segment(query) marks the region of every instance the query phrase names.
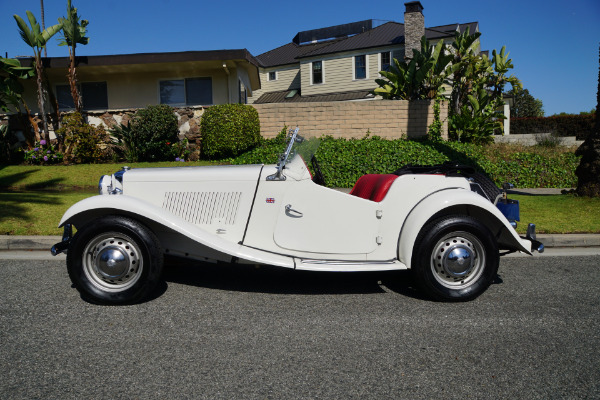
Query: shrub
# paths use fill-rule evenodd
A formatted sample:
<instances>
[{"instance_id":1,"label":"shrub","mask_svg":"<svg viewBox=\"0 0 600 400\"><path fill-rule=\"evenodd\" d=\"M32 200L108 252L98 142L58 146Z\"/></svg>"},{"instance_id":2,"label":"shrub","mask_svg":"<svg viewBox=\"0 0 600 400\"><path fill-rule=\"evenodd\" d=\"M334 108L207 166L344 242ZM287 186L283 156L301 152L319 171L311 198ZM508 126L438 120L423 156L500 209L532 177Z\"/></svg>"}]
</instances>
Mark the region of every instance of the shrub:
<instances>
[{"instance_id":1,"label":"shrub","mask_svg":"<svg viewBox=\"0 0 600 400\"><path fill-rule=\"evenodd\" d=\"M260 125L258 113L252 106L240 104L226 104L209 107L204 113L201 120L201 150L203 158L212 159L234 157L258 145L262 139L260 135Z\"/></svg>"},{"instance_id":2,"label":"shrub","mask_svg":"<svg viewBox=\"0 0 600 400\"><path fill-rule=\"evenodd\" d=\"M28 164L37 165L45 165L61 163L63 160L63 154L57 151L53 145L46 145L46 140L41 140L41 142L36 142L34 148L27 150L23 150L24 157L23 158L24 163Z\"/></svg>"},{"instance_id":3,"label":"shrub","mask_svg":"<svg viewBox=\"0 0 600 400\"><path fill-rule=\"evenodd\" d=\"M386 140L376 137L361 139L335 139L331 137L324 137L316 154L328 187L352 187L358 178L364 174L375 173L391 173L405 164L424 165L432 165L450 161L454 161L472 166L490 177L498 186L505 182L510 182L521 188L536 187L574 187L578 181L574 173L580 159L572 151L568 151L563 148L526 147L503 144L483 146L468 143L429 141ZM270 139L251 151L231 160L232 164L260 163L271 164L277 162L277 155L283 151L284 146L280 139Z\"/></svg>"},{"instance_id":4,"label":"shrub","mask_svg":"<svg viewBox=\"0 0 600 400\"><path fill-rule=\"evenodd\" d=\"M61 126L55 133L63 139L65 146L64 156L67 161L77 163L94 163L102 160L104 155L100 145L106 138L106 132L102 126L97 127L87 124L80 113L74 112L63 117Z\"/></svg>"},{"instance_id":5,"label":"shrub","mask_svg":"<svg viewBox=\"0 0 600 400\"><path fill-rule=\"evenodd\" d=\"M179 131L177 118L172 108L167 105L155 105L138 110L132 119L129 123L131 132L128 150L130 155L135 154L137 160L133 159L128 161L173 161L171 145L179 142L178 137Z\"/></svg>"},{"instance_id":6,"label":"shrub","mask_svg":"<svg viewBox=\"0 0 600 400\"><path fill-rule=\"evenodd\" d=\"M178 136L179 132L177 118L169 105L157 105L138 110L127 125L120 124L109 129L118 154L129 162L148 161L173 161L180 153ZM173 151L176 146L178 151Z\"/></svg>"},{"instance_id":7,"label":"shrub","mask_svg":"<svg viewBox=\"0 0 600 400\"><path fill-rule=\"evenodd\" d=\"M511 133L515 134L554 133L559 136L576 136L577 140L584 140L593 132L595 120L595 112L594 114L576 115L563 115L547 117L531 118L511 118Z\"/></svg>"}]
</instances>

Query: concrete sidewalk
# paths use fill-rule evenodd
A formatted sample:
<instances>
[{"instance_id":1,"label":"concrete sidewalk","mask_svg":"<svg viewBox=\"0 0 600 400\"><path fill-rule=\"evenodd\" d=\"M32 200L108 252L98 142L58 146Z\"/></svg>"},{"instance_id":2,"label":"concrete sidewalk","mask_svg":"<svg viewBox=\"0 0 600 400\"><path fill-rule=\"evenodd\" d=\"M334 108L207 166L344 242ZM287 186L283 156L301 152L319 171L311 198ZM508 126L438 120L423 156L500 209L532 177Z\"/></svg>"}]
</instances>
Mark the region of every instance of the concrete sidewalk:
<instances>
[{"instance_id":1,"label":"concrete sidewalk","mask_svg":"<svg viewBox=\"0 0 600 400\"><path fill-rule=\"evenodd\" d=\"M20 236L0 235L0 251L11 250L45 250L50 251L51 247L63 238L60 236ZM600 247L600 234L538 234L537 237L547 248L564 248L587 247Z\"/></svg>"}]
</instances>

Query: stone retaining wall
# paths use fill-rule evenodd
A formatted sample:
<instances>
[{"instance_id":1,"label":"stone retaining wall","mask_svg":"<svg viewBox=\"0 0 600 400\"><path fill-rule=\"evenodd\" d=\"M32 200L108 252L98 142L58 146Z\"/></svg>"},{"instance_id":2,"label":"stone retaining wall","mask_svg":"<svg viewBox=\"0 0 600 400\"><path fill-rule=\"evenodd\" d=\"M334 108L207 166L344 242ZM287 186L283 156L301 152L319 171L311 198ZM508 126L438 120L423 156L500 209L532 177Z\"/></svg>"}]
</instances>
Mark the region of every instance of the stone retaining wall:
<instances>
[{"instance_id":1,"label":"stone retaining wall","mask_svg":"<svg viewBox=\"0 0 600 400\"><path fill-rule=\"evenodd\" d=\"M379 100L371 101L339 102L274 103L270 104L253 104L260 116L261 134L267 138L276 136L286 124L289 127L299 126L303 136L313 136L330 135L334 137L355 138L362 138L367 133L389 139L395 139L403 137L411 139L421 137L427 134L428 128L433 121L433 101ZM440 118L443 122L442 135L447 140L448 128L447 124L448 108L447 103L442 102Z\"/></svg>"}]
</instances>

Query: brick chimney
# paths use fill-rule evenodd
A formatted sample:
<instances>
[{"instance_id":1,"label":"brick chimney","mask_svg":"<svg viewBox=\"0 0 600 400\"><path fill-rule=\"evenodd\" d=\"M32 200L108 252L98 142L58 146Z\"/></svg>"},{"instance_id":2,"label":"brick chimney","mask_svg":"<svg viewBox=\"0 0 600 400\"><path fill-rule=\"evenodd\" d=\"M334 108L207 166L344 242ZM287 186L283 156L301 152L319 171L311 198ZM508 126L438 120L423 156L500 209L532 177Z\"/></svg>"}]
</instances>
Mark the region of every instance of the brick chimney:
<instances>
[{"instance_id":1,"label":"brick chimney","mask_svg":"<svg viewBox=\"0 0 600 400\"><path fill-rule=\"evenodd\" d=\"M425 33L424 18L422 11L424 9L419 1L405 2L404 24L405 38L405 60L412 58L412 49L420 50L420 42L422 37Z\"/></svg>"}]
</instances>

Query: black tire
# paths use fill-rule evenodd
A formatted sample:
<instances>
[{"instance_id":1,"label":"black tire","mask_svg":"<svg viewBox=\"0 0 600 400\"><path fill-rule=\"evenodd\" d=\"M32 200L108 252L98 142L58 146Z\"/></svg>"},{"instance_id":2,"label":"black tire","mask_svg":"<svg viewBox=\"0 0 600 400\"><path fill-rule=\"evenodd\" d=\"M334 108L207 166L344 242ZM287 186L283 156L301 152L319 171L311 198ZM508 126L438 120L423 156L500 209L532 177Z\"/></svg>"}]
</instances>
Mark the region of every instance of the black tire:
<instances>
[{"instance_id":1,"label":"black tire","mask_svg":"<svg viewBox=\"0 0 600 400\"><path fill-rule=\"evenodd\" d=\"M494 237L482 223L470 217L456 215L438 219L424 226L417 238L413 252L411 268L417 283L425 293L435 300L450 301L466 301L474 299L486 290L496 277L499 264L499 255L497 243Z\"/></svg>"},{"instance_id":2,"label":"black tire","mask_svg":"<svg viewBox=\"0 0 600 400\"><path fill-rule=\"evenodd\" d=\"M135 220L120 216L107 216L95 220L78 230L71 241L67 255L67 269L72 282L84 299L94 303L115 305L136 303L146 299L161 279L163 264L163 253L158 239L147 227Z\"/></svg>"}]
</instances>

